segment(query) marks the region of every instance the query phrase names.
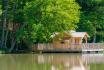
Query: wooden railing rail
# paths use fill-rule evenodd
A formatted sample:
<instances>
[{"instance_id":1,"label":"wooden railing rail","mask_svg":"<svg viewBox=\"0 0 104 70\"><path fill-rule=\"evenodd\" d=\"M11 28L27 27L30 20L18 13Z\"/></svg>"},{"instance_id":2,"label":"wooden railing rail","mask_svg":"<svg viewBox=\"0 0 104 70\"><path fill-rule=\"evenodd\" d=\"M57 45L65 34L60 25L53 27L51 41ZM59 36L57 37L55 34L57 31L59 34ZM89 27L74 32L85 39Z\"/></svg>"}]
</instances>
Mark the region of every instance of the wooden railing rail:
<instances>
[{"instance_id":1,"label":"wooden railing rail","mask_svg":"<svg viewBox=\"0 0 104 70\"><path fill-rule=\"evenodd\" d=\"M46 43L47 44L44 43L42 44L37 44L37 50L58 50L56 49L62 50L75 49L104 49L104 43L89 43L85 44L87 43L79 44L58 44Z\"/></svg>"}]
</instances>

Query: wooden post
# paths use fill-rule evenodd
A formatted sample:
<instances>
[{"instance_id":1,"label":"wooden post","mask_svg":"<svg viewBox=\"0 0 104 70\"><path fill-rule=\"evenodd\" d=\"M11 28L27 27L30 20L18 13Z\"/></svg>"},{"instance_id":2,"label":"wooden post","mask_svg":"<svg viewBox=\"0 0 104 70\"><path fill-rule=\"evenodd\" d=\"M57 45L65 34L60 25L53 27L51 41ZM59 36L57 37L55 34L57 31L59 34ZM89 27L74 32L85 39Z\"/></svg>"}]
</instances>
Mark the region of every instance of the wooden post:
<instances>
[{"instance_id":1,"label":"wooden post","mask_svg":"<svg viewBox=\"0 0 104 70\"><path fill-rule=\"evenodd\" d=\"M85 46L88 47L87 44L87 36L84 37L85 41Z\"/></svg>"},{"instance_id":2,"label":"wooden post","mask_svg":"<svg viewBox=\"0 0 104 70\"><path fill-rule=\"evenodd\" d=\"M85 39L86 41L86 47L88 47L87 42L87 35Z\"/></svg>"},{"instance_id":3,"label":"wooden post","mask_svg":"<svg viewBox=\"0 0 104 70\"><path fill-rule=\"evenodd\" d=\"M85 38L86 41L86 45L87 43L87 36L86 39Z\"/></svg>"}]
</instances>

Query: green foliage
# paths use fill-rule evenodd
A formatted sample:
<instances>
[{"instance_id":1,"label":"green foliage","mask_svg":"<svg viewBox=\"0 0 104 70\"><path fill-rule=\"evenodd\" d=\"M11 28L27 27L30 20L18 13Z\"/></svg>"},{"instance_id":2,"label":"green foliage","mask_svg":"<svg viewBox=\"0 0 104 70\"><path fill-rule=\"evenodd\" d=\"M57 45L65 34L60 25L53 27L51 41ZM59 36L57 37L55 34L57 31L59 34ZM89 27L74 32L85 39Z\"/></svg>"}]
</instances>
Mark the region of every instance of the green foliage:
<instances>
[{"instance_id":1,"label":"green foliage","mask_svg":"<svg viewBox=\"0 0 104 70\"><path fill-rule=\"evenodd\" d=\"M75 29L79 31L87 31L90 36L91 41L95 36L96 35L97 42L103 42L104 40L104 0L9 0L3 1L5 0L0 0L0 33L0 37L3 33L2 29L3 30L4 28L4 39L6 40L4 40L8 47L9 45L9 48L12 44L16 42L17 46L19 43L20 45L22 41L23 42L27 45L29 46L33 44L33 43L37 43L50 42L51 40L51 35L55 32L60 32L60 33L68 30L72 30ZM5 12L3 7L5 6L7 11L6 12L4 16L3 13L4 12ZM5 19L1 16L3 15L6 19L6 23L4 20L1 20L2 19ZM2 21L5 23L5 27L3 27ZM10 25L11 29L10 31L9 27ZM1 3L3 2L4 4ZM81 10L81 14L80 12ZM7 41L6 39L7 37ZM80 24L77 24L78 23Z\"/></svg>"},{"instance_id":2,"label":"green foliage","mask_svg":"<svg viewBox=\"0 0 104 70\"><path fill-rule=\"evenodd\" d=\"M2 13L1 5L0 6L0 17Z\"/></svg>"},{"instance_id":3,"label":"green foliage","mask_svg":"<svg viewBox=\"0 0 104 70\"><path fill-rule=\"evenodd\" d=\"M96 38L97 42L104 41L104 34L103 36L104 32L104 7L103 3L104 5L104 0L81 0L83 1L79 0L78 1L81 6L82 6L82 10L81 8L82 12L80 22L78 25L79 28L77 29L80 31L87 31L90 35L93 40L94 35L96 35L97 40Z\"/></svg>"},{"instance_id":4,"label":"green foliage","mask_svg":"<svg viewBox=\"0 0 104 70\"><path fill-rule=\"evenodd\" d=\"M36 43L41 42L48 42L50 41L50 37L53 33L54 32L59 32L67 30L75 29L77 27L76 24L77 23L79 22L79 17L80 13L79 9L80 9L79 5L75 2L75 0L49 0L45 1L47 0L35 0L31 2L27 2L25 8L25 14L28 24L29 28L27 29L29 29L28 33L31 35L29 36L33 36L35 37L32 37L32 38L37 41L35 41ZM32 32L29 32L30 30ZM34 35L35 32L35 36Z\"/></svg>"},{"instance_id":5,"label":"green foliage","mask_svg":"<svg viewBox=\"0 0 104 70\"><path fill-rule=\"evenodd\" d=\"M1 21L2 9L1 2L0 5L0 37L1 35L1 28L2 24L1 26Z\"/></svg>"}]
</instances>

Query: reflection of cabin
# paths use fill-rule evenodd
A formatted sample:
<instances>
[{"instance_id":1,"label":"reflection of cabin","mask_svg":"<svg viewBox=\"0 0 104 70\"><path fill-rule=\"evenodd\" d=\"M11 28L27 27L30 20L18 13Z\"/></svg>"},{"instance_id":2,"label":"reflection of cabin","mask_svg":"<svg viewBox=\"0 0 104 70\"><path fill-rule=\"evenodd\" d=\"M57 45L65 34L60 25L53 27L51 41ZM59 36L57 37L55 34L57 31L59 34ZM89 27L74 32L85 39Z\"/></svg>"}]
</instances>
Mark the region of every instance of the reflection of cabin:
<instances>
[{"instance_id":1,"label":"reflection of cabin","mask_svg":"<svg viewBox=\"0 0 104 70\"><path fill-rule=\"evenodd\" d=\"M82 44L83 40L86 44L87 42L87 38L90 36L86 33L88 32L83 32L69 31L65 31L67 32L59 33L55 33L51 36L53 39L53 43L62 43L75 44Z\"/></svg>"},{"instance_id":2,"label":"reflection of cabin","mask_svg":"<svg viewBox=\"0 0 104 70\"><path fill-rule=\"evenodd\" d=\"M39 64L43 64L47 63L50 64L51 62L51 67L50 65L51 69L49 70L60 70L60 65L61 67L61 69L64 70L88 70L88 66L87 63L83 62L82 60L83 60L81 55L47 55L49 56L45 55L38 55L38 56L37 60Z\"/></svg>"}]
</instances>

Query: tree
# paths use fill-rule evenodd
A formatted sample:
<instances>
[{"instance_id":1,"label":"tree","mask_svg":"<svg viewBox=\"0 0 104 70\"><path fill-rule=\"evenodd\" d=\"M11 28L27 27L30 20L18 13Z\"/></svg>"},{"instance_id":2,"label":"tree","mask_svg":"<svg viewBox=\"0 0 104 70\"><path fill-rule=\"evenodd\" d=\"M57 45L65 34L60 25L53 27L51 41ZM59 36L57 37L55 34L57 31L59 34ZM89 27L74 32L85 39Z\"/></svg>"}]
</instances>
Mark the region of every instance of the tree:
<instances>
[{"instance_id":1,"label":"tree","mask_svg":"<svg viewBox=\"0 0 104 70\"><path fill-rule=\"evenodd\" d=\"M76 0L46 0L48 1L44 0L35 0L31 2L28 2L25 7L25 14L27 19L28 25L28 30L27 27L25 31L27 35L26 37L25 35L25 39L31 39L29 38L33 39L30 41L34 40L33 42L37 43L42 42L49 42L50 40L50 36L55 32L59 32L67 30L75 29L76 27L76 25L79 21L80 9L79 5L74 1Z\"/></svg>"},{"instance_id":2,"label":"tree","mask_svg":"<svg viewBox=\"0 0 104 70\"><path fill-rule=\"evenodd\" d=\"M1 47L4 48L3 45L4 47L5 38L5 34L7 22L7 18L8 8L8 0L2 0L2 30L1 43Z\"/></svg>"},{"instance_id":3,"label":"tree","mask_svg":"<svg viewBox=\"0 0 104 70\"><path fill-rule=\"evenodd\" d=\"M1 20L2 11L1 0L0 2L0 38L1 36L1 25L2 27ZM0 39L1 41L1 37Z\"/></svg>"},{"instance_id":4,"label":"tree","mask_svg":"<svg viewBox=\"0 0 104 70\"><path fill-rule=\"evenodd\" d=\"M99 42L104 41L104 37L103 33L104 35L103 29L104 31L104 11L103 13L104 9L104 4L103 6L104 2L103 0L78 0L78 2L80 5L81 6L82 6L81 12L82 11L80 22L78 25L79 29L78 27L78 31L86 31L90 34L91 38L91 42Z\"/></svg>"},{"instance_id":5,"label":"tree","mask_svg":"<svg viewBox=\"0 0 104 70\"><path fill-rule=\"evenodd\" d=\"M25 46L23 44L27 45L28 46L32 45L34 43L39 43L48 42L51 40L50 36L55 32L61 32L67 30L75 29L78 26L76 26L79 21L80 11L80 6L74 1L76 0L2 0L2 3L0 3L2 6L2 16L3 14L2 20L3 18L3 23L2 28L0 26L0 29L2 29L2 46L5 49L10 52L15 49L19 47Z\"/></svg>"},{"instance_id":6,"label":"tree","mask_svg":"<svg viewBox=\"0 0 104 70\"><path fill-rule=\"evenodd\" d=\"M18 33L22 30L20 29L24 28L26 23L25 24L24 18L25 20L24 16L23 9L25 5L26 1L27 2L32 0L3 0L0 2L0 6L2 7L1 10L2 8L2 12L0 12L2 20L2 23L0 28L2 31L2 33L0 33L2 35L1 38L1 47L5 49L6 49L11 52L14 48L14 45L15 47L18 40Z\"/></svg>"}]
</instances>

